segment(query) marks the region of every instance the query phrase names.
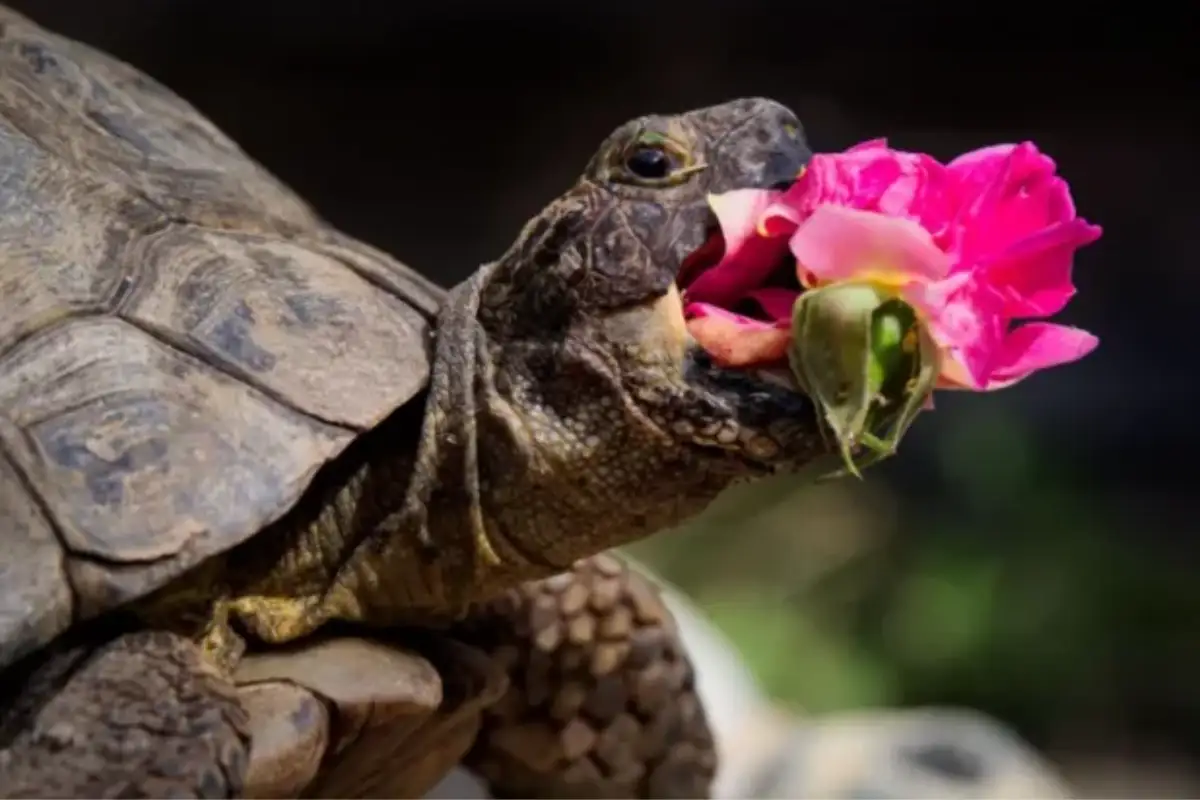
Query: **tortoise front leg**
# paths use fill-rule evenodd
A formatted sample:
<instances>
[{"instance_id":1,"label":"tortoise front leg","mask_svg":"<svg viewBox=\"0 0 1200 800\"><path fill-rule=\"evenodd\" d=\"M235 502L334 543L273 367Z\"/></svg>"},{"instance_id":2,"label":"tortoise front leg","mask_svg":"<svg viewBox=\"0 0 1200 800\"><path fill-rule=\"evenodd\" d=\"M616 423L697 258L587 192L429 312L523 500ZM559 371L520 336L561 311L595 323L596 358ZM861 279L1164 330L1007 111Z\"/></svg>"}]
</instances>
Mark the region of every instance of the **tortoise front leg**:
<instances>
[{"instance_id":1,"label":"tortoise front leg","mask_svg":"<svg viewBox=\"0 0 1200 800\"><path fill-rule=\"evenodd\" d=\"M6 701L0 708L0 798L167 797L226 798L241 796L250 750L245 714L232 684L204 660L197 645L185 638L157 630L124 635L101 644L77 643L52 649L48 656L37 656L4 677Z\"/></svg>"},{"instance_id":2,"label":"tortoise front leg","mask_svg":"<svg viewBox=\"0 0 1200 800\"><path fill-rule=\"evenodd\" d=\"M613 555L606 554L577 562L571 571L522 586L475 613L462 627L462 637L491 653L509 672L510 689L499 702L485 710L480 735L464 763L485 781L494 797L543 797L708 798L717 767L714 740L695 687L693 670L671 615L650 582Z\"/></svg>"}]
</instances>

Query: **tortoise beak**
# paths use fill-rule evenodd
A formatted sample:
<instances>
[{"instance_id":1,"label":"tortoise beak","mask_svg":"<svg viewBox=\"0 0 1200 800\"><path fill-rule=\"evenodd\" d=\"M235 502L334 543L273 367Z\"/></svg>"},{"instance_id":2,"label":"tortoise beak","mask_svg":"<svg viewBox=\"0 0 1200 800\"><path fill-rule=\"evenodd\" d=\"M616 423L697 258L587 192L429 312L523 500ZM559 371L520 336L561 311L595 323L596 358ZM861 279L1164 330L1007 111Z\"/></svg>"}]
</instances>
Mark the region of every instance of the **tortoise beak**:
<instances>
[{"instance_id":1,"label":"tortoise beak","mask_svg":"<svg viewBox=\"0 0 1200 800\"><path fill-rule=\"evenodd\" d=\"M708 195L743 189L787 190L800 178L812 157L812 153L792 113L779 104L765 103L753 116L717 144L715 162L718 166L709 186ZM717 220L706 200L683 220L687 229L675 233L674 240L682 250L678 255L677 283L683 289L704 269L715 264L723 254L723 244L718 234ZM764 123L764 114L770 124Z\"/></svg>"},{"instance_id":2,"label":"tortoise beak","mask_svg":"<svg viewBox=\"0 0 1200 800\"><path fill-rule=\"evenodd\" d=\"M799 178L811 157L811 153L806 145L801 141L788 141L784 140L782 149L771 153L764 164L760 186L751 188L763 188L781 191L789 189Z\"/></svg>"}]
</instances>

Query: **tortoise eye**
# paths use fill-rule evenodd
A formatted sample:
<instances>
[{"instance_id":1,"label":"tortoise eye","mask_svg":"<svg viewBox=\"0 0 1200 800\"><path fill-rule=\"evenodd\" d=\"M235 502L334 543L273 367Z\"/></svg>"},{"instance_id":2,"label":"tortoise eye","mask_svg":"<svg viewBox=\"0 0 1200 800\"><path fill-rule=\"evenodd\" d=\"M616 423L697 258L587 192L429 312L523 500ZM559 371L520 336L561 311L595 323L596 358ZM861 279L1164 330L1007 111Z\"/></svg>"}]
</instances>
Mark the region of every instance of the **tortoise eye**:
<instances>
[{"instance_id":1,"label":"tortoise eye","mask_svg":"<svg viewBox=\"0 0 1200 800\"><path fill-rule=\"evenodd\" d=\"M671 154L661 147L643 145L634 150L628 157L626 161L626 168L632 173L638 177L650 180L660 180L669 176L673 170L673 159Z\"/></svg>"},{"instance_id":2,"label":"tortoise eye","mask_svg":"<svg viewBox=\"0 0 1200 800\"><path fill-rule=\"evenodd\" d=\"M628 182L654 186L659 185L669 185L685 178L693 172L692 160L686 148L664 135L653 132L643 132L624 153L620 170Z\"/></svg>"}]
</instances>

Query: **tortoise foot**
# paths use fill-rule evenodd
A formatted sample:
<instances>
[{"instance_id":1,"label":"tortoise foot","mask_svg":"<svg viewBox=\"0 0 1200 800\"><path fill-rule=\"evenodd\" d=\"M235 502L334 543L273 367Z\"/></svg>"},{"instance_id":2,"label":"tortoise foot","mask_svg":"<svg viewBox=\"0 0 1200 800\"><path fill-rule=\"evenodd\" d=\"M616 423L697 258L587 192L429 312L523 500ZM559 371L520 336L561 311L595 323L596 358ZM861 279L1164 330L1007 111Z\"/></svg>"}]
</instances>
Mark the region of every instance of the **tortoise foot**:
<instances>
[{"instance_id":1,"label":"tortoise foot","mask_svg":"<svg viewBox=\"0 0 1200 800\"><path fill-rule=\"evenodd\" d=\"M496 664L473 648L432 636L416 651L412 635L404 639L408 646L354 637L317 638L288 647L248 656L236 672L239 690L248 709L253 742L247 788L249 796L260 798L308 797L419 798L461 759L475 738L479 725L479 709L494 702L507 685Z\"/></svg>"},{"instance_id":2,"label":"tortoise foot","mask_svg":"<svg viewBox=\"0 0 1200 800\"><path fill-rule=\"evenodd\" d=\"M231 682L220 676L190 640L164 632L142 632L123 635L100 646L78 645L54 650L5 676L7 700L0 711L0 796L25 798L154 797L226 798L241 796L249 752L246 717Z\"/></svg>"},{"instance_id":3,"label":"tortoise foot","mask_svg":"<svg viewBox=\"0 0 1200 800\"><path fill-rule=\"evenodd\" d=\"M606 554L578 562L570 572L522 586L473 614L462 627L461 637L491 654L509 674L510 687L500 701L484 711L482 729L464 763L485 781L494 797L557 797L698 798L710 796L717 761L712 734L695 687L693 668L680 641L674 620L650 582L614 556Z\"/></svg>"}]
</instances>

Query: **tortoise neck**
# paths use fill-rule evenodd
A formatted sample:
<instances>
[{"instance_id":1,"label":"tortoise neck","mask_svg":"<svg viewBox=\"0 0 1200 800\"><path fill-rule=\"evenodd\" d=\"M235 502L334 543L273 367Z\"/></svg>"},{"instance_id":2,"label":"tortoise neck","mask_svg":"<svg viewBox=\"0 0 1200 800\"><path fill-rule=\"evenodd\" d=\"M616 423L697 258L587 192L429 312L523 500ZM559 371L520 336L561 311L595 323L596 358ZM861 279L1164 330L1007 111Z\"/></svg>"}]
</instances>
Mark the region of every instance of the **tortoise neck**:
<instances>
[{"instance_id":1,"label":"tortoise neck","mask_svg":"<svg viewBox=\"0 0 1200 800\"><path fill-rule=\"evenodd\" d=\"M225 571L240 578L227 588L232 595L305 596L323 608L317 613L325 619L384 624L393 622L382 618L380 599L373 596L381 585L390 591L398 585L420 589L409 575L385 574L380 561L383 548L381 523L401 506L411 474L420 431L422 394L400 408L378 426L362 436L317 473L304 496L288 514L226 556L238 565L238 569Z\"/></svg>"},{"instance_id":2,"label":"tortoise neck","mask_svg":"<svg viewBox=\"0 0 1200 800\"><path fill-rule=\"evenodd\" d=\"M303 564L310 574L299 577L294 570L284 578L287 586L320 583L320 615L329 620L341 620L374 626L435 625L456 621L476 602L527 577L528 565L507 562L481 576L476 565L471 519L474 512L487 516L487 508L476 508L462 496L463 476L450 467L458 462L451 454L462 435L434 423L446 415L440 404L430 408L428 393L420 394L362 438L319 475L295 519L289 525L290 550L300 557L282 557L278 562ZM435 491L428 496L414 493L420 442L431 438L440 441L435 465L424 468L436 476Z\"/></svg>"}]
</instances>

